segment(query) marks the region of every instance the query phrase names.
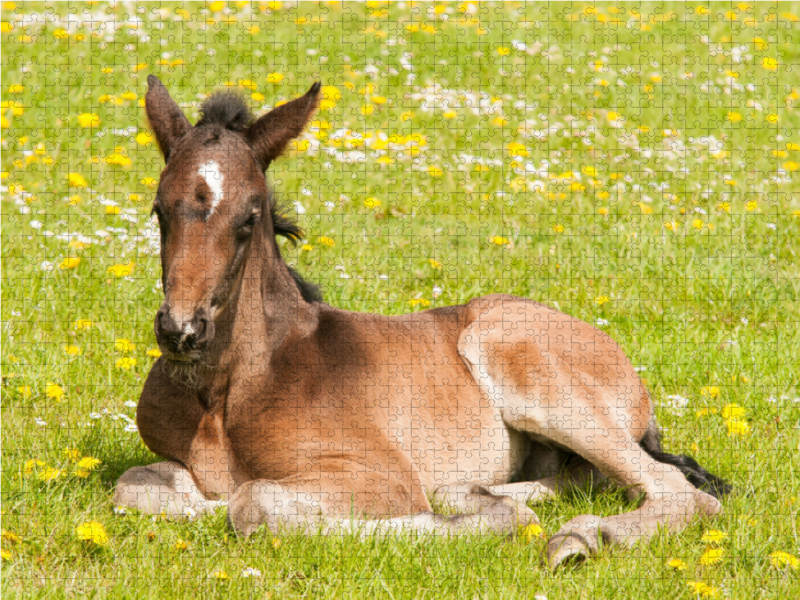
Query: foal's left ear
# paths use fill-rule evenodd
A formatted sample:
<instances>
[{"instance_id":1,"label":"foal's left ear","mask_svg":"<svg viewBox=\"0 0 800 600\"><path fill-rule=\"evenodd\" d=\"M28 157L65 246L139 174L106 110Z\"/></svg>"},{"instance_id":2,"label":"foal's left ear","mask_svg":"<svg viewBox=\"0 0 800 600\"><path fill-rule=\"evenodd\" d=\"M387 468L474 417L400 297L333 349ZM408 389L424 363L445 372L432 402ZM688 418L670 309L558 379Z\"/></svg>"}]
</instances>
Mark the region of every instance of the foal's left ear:
<instances>
[{"instance_id":1,"label":"foal's left ear","mask_svg":"<svg viewBox=\"0 0 800 600\"><path fill-rule=\"evenodd\" d=\"M245 137L253 150L262 169L266 170L270 163L284 151L290 141L300 135L318 106L321 84L318 82L313 84L305 95L280 106L262 116L244 131Z\"/></svg>"}]
</instances>

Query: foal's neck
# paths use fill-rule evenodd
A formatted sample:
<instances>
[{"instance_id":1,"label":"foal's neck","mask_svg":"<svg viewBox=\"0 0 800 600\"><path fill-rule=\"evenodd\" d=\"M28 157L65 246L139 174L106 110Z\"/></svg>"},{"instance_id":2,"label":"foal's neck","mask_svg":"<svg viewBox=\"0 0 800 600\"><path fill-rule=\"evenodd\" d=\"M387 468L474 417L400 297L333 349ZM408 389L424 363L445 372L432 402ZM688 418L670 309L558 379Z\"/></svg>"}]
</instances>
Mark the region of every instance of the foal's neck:
<instances>
[{"instance_id":1,"label":"foal's neck","mask_svg":"<svg viewBox=\"0 0 800 600\"><path fill-rule=\"evenodd\" d=\"M247 262L243 268L237 292L232 296L216 324L216 334L206 362L198 371L198 389L202 397L207 395L209 406L217 404L220 398L227 396L233 378L253 381L270 370L273 356L283 343L310 335L317 325L319 306L304 300L298 287L281 255L274 238L265 236L260 230L254 237Z\"/></svg>"}]
</instances>

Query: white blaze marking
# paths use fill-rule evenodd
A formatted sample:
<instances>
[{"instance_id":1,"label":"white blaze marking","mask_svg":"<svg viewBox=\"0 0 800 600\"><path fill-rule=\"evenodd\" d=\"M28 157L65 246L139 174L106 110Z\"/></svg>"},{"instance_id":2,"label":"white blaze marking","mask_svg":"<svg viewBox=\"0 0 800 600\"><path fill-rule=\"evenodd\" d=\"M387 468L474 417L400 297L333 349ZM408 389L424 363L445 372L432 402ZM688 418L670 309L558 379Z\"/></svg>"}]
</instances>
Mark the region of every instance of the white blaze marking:
<instances>
[{"instance_id":1,"label":"white blaze marking","mask_svg":"<svg viewBox=\"0 0 800 600\"><path fill-rule=\"evenodd\" d=\"M198 172L204 179L212 192L211 206L206 216L206 220L211 216L223 197L223 193L222 189L223 179L219 166L214 160L201 165Z\"/></svg>"}]
</instances>

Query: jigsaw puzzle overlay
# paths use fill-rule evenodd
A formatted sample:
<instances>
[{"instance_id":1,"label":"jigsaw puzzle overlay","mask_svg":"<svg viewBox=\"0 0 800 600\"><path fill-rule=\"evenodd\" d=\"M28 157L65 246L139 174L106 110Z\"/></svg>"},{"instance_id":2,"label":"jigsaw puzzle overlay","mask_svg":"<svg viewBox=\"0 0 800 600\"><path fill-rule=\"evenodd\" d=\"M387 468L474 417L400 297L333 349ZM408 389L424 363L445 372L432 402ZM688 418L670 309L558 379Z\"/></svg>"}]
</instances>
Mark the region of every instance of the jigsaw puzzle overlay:
<instances>
[{"instance_id":1,"label":"jigsaw puzzle overlay","mask_svg":"<svg viewBox=\"0 0 800 600\"><path fill-rule=\"evenodd\" d=\"M798 255L800 227L800 83L797 57L800 3L244 2L2 2L2 592L9 597L355 597L714 598L796 597L800 588L800 549L797 538L800 438Z\"/></svg>"}]
</instances>

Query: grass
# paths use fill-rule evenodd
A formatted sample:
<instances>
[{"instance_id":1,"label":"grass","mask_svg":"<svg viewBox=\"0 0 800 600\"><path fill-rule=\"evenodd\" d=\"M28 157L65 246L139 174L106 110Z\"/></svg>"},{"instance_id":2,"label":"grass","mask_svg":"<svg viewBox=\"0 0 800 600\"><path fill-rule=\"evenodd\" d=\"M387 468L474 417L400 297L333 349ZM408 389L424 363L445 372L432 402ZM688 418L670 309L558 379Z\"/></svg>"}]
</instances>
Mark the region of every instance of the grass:
<instances>
[{"instance_id":1,"label":"grass","mask_svg":"<svg viewBox=\"0 0 800 600\"><path fill-rule=\"evenodd\" d=\"M224 598L317 597L689 598L699 595L733 598L791 598L800 592L797 568L772 566L770 552L800 553L798 536L800 316L797 241L800 229L800 83L796 85L800 5L550 4L425 5L244 3L176 5L5 3L3 7L2 252L2 529L4 597ZM686 452L736 485L723 516L627 549L609 548L582 565L550 573L543 564L544 540L494 538L373 540L259 535L244 541L227 530L223 513L190 522L168 522L137 514L115 515L111 501L115 481L128 467L158 461L127 426L156 348L150 323L161 300L157 243L149 211L162 161L147 136L141 100L149 73L157 73L193 120L200 97L227 83L251 96L254 109L296 96L320 79L328 100L313 127L268 174L288 207L297 209L307 235L303 245L284 248L288 261L325 288L326 301L342 308L398 314L500 291L534 298L601 327L621 343L648 383L669 450ZM632 509L618 490L569 495L534 506L548 535L578 513L611 514ZM723 531L723 561L701 565L706 529ZM76 527L95 519L110 536L103 546L77 539ZM82 474L65 448L103 462ZM672 557L686 561L685 571L666 566ZM262 571L261 579L241 576L247 566ZM732 421L729 404L745 413Z\"/></svg>"}]
</instances>

